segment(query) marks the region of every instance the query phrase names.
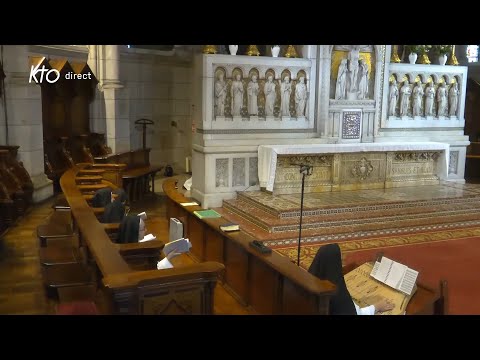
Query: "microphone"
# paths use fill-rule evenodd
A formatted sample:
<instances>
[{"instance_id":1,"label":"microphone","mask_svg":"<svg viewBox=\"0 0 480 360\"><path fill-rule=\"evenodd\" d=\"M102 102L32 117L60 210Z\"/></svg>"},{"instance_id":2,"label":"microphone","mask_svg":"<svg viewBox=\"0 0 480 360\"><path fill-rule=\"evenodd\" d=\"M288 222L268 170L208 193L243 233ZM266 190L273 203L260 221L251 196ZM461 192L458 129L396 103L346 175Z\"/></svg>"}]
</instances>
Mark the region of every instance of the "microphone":
<instances>
[{"instance_id":1,"label":"microphone","mask_svg":"<svg viewBox=\"0 0 480 360\"><path fill-rule=\"evenodd\" d=\"M313 167L312 165L304 164L290 163L290 165L295 166L299 166L300 168L300 173L303 174L307 175L311 175L313 171Z\"/></svg>"},{"instance_id":2,"label":"microphone","mask_svg":"<svg viewBox=\"0 0 480 360\"><path fill-rule=\"evenodd\" d=\"M303 212L304 192L305 180L305 176L310 175L311 175L313 171L313 167L312 165L291 163L291 165L300 167L300 172L302 175L301 199L300 213L299 232L298 246L297 253L297 266L300 266L300 260L301 240L302 226L303 216Z\"/></svg>"}]
</instances>

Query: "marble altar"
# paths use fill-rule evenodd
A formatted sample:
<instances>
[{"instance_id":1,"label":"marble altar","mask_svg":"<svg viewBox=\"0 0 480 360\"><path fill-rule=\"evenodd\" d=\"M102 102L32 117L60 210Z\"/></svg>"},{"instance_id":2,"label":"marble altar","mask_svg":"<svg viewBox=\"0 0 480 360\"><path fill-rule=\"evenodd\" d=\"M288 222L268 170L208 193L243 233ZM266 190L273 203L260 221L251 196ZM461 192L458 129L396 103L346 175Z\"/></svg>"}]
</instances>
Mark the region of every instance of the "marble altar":
<instances>
[{"instance_id":1,"label":"marble altar","mask_svg":"<svg viewBox=\"0 0 480 360\"><path fill-rule=\"evenodd\" d=\"M410 143L378 143L344 144L290 145L260 145L258 149L258 170L260 187L276 194L284 194L299 193L301 188L301 175L299 171L299 164L307 164L313 166L312 175L306 177L305 192L314 192L386 188L423 185L435 185L448 178L449 145L444 143L430 142Z\"/></svg>"}]
</instances>

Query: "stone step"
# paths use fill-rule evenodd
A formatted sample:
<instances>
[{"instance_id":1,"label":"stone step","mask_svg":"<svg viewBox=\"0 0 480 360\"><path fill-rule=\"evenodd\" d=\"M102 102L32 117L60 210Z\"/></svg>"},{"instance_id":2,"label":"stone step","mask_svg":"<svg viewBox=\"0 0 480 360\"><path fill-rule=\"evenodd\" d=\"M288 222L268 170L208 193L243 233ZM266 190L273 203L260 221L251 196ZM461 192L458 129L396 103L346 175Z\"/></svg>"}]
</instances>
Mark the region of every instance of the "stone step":
<instances>
[{"instance_id":1,"label":"stone step","mask_svg":"<svg viewBox=\"0 0 480 360\"><path fill-rule=\"evenodd\" d=\"M304 205L303 217L333 216L355 213L357 218L359 213L363 213L365 218L371 217L372 212L381 212L387 215L389 214L430 212L432 207L452 206L453 207L470 203L474 204L480 202L480 193L476 192L472 192L465 196L459 196L443 197L427 199L420 199L412 201L388 201L370 202L366 201L362 203L352 204L328 204L309 208L308 205ZM283 196L270 197L262 194L260 201L250 194L242 193L238 193L237 199L249 204L251 206L280 219L294 218L298 219L300 215L300 205L288 200ZM276 208L270 205L274 203ZM279 211L278 208L284 208Z\"/></svg>"},{"instance_id":2,"label":"stone step","mask_svg":"<svg viewBox=\"0 0 480 360\"><path fill-rule=\"evenodd\" d=\"M369 212L349 212L336 214L313 216L304 216L302 229L309 229L326 228L334 226L345 226L359 224L371 224L387 222L404 221L418 221L422 219L425 221L430 221L437 217L442 218L442 221L448 221L448 217L455 216L465 216L474 213L480 213L480 202L477 198L475 202L467 198L463 198L463 202L433 206L413 207L403 207L400 212L398 209L388 210L380 210ZM228 210L249 221L264 230L272 233L290 231L298 231L299 217L279 218L256 207L250 203L238 199L232 200L224 201L224 207Z\"/></svg>"}]
</instances>

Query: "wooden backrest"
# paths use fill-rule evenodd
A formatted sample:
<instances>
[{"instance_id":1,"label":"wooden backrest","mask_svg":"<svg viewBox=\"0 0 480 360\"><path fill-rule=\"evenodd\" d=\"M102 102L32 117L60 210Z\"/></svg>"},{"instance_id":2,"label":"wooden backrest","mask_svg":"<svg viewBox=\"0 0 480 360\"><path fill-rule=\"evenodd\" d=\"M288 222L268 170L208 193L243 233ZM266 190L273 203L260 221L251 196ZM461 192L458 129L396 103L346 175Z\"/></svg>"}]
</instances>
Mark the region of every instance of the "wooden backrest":
<instances>
[{"instance_id":1,"label":"wooden backrest","mask_svg":"<svg viewBox=\"0 0 480 360\"><path fill-rule=\"evenodd\" d=\"M76 168L69 169L61 177L60 184L67 201L84 246L88 249L89 260L95 262L103 285L110 295L112 300L112 312L121 314L138 313L139 305L143 309L140 313L171 313L170 309L158 311L154 304L159 303L172 303L172 294L176 294L175 299L182 298L181 307L192 309L191 313L211 314L213 310L213 290L220 272L225 268L222 264L215 262L208 262L164 270L154 270L138 271L132 268L122 255L122 245L113 243L107 235L104 225L99 222L93 210L86 202L84 197L77 187L75 179L77 172L87 165L78 163ZM143 242L135 245L142 246ZM171 309L170 305L166 308Z\"/></svg>"},{"instance_id":2,"label":"wooden backrest","mask_svg":"<svg viewBox=\"0 0 480 360\"><path fill-rule=\"evenodd\" d=\"M0 145L0 150L8 150L9 154L6 159L6 163L9 167L13 174L19 179L21 183L23 188L29 187L33 187L33 184L29 174L23 165L23 163L17 159L17 155L19 146L14 146Z\"/></svg>"},{"instance_id":3,"label":"wooden backrest","mask_svg":"<svg viewBox=\"0 0 480 360\"><path fill-rule=\"evenodd\" d=\"M113 164L126 164L126 169L132 169L136 168L149 166L150 164L149 158L150 154L150 148L142 149L144 148L125 152L113 154L110 154L106 156L94 157L95 163L100 163L104 164L108 163Z\"/></svg>"},{"instance_id":4,"label":"wooden backrest","mask_svg":"<svg viewBox=\"0 0 480 360\"><path fill-rule=\"evenodd\" d=\"M0 150L0 177L3 183L10 194L22 192L21 187L22 189L21 182L10 169L7 163L8 159L10 155L9 150Z\"/></svg>"}]
</instances>

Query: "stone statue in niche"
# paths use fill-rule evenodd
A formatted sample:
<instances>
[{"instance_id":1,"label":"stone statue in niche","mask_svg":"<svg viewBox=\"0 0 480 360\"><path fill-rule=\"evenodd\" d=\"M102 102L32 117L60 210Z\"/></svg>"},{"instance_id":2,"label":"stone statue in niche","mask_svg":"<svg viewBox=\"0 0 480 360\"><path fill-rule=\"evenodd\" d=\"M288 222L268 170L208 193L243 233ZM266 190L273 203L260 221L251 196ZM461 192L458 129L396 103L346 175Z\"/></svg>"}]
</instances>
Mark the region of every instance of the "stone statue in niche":
<instances>
[{"instance_id":1,"label":"stone statue in niche","mask_svg":"<svg viewBox=\"0 0 480 360\"><path fill-rule=\"evenodd\" d=\"M368 99L368 74L369 76L368 64L362 59L359 60L360 66L359 64L360 70L360 78L358 88L358 99Z\"/></svg>"},{"instance_id":2,"label":"stone statue in niche","mask_svg":"<svg viewBox=\"0 0 480 360\"><path fill-rule=\"evenodd\" d=\"M307 92L307 88L305 82L305 77L301 76L298 83L296 84L295 91L296 116L299 117L304 117L305 115L305 111L308 93Z\"/></svg>"},{"instance_id":3,"label":"stone statue in niche","mask_svg":"<svg viewBox=\"0 0 480 360\"><path fill-rule=\"evenodd\" d=\"M339 66L338 71L335 94L335 99L340 100L345 99L346 97L346 87L347 65L347 59L342 59Z\"/></svg>"},{"instance_id":4,"label":"stone statue in niche","mask_svg":"<svg viewBox=\"0 0 480 360\"><path fill-rule=\"evenodd\" d=\"M265 112L266 116L274 116L274 108L276 96L276 92L275 91L276 85L273 81L273 77L274 76L270 75L267 77L267 81L264 86L265 102Z\"/></svg>"},{"instance_id":5,"label":"stone statue in niche","mask_svg":"<svg viewBox=\"0 0 480 360\"><path fill-rule=\"evenodd\" d=\"M225 116L225 103L227 92L227 84L225 80L224 79L224 75L223 73L219 73L217 79L215 83L215 115L217 116L221 116L221 117Z\"/></svg>"},{"instance_id":6,"label":"stone statue in niche","mask_svg":"<svg viewBox=\"0 0 480 360\"><path fill-rule=\"evenodd\" d=\"M243 83L241 79L241 74L236 74L235 79L232 83L231 87L232 109L232 115L235 117L240 117L243 106L243 102L244 90Z\"/></svg>"},{"instance_id":7,"label":"stone statue in niche","mask_svg":"<svg viewBox=\"0 0 480 360\"><path fill-rule=\"evenodd\" d=\"M390 85L389 93L388 114L390 116L395 116L397 101L398 101L399 91L398 89L396 80L393 80Z\"/></svg>"},{"instance_id":8,"label":"stone statue in niche","mask_svg":"<svg viewBox=\"0 0 480 360\"><path fill-rule=\"evenodd\" d=\"M421 106L423 98L424 92L420 82L417 82L417 83L413 90L413 116L421 116Z\"/></svg>"},{"instance_id":9,"label":"stone statue in niche","mask_svg":"<svg viewBox=\"0 0 480 360\"><path fill-rule=\"evenodd\" d=\"M360 48L358 45L354 45L349 52L347 57L348 63L348 68L350 77L349 88L349 92L353 93L357 91L358 72L359 68L359 56Z\"/></svg>"},{"instance_id":10,"label":"stone statue in niche","mask_svg":"<svg viewBox=\"0 0 480 360\"><path fill-rule=\"evenodd\" d=\"M347 66L345 86L345 93L342 93L342 89L341 85L343 81L342 77L343 73L340 70L343 70L343 63L342 61L339 67L339 72L337 78L336 99L346 99L351 100L364 99L368 99L368 65L365 61L360 59L360 51L371 51L371 45L336 45L335 49L349 52L346 59L347 63Z\"/></svg>"},{"instance_id":11,"label":"stone statue in niche","mask_svg":"<svg viewBox=\"0 0 480 360\"><path fill-rule=\"evenodd\" d=\"M447 108L447 90L444 81L438 89L437 88L437 93L436 97L437 101L437 117L444 116L445 116Z\"/></svg>"},{"instance_id":12,"label":"stone statue in niche","mask_svg":"<svg viewBox=\"0 0 480 360\"><path fill-rule=\"evenodd\" d=\"M408 82L408 80L405 80L403 85L400 90L401 97L400 104L400 116L407 116L410 100L410 98L412 91Z\"/></svg>"},{"instance_id":13,"label":"stone statue in niche","mask_svg":"<svg viewBox=\"0 0 480 360\"><path fill-rule=\"evenodd\" d=\"M259 85L257 81L257 75L252 75L251 80L248 85L247 87L248 103L248 111L249 115L254 115L254 116L258 115L258 101Z\"/></svg>"},{"instance_id":14,"label":"stone statue in niche","mask_svg":"<svg viewBox=\"0 0 480 360\"><path fill-rule=\"evenodd\" d=\"M459 91L457 82L455 82L451 87L449 91L449 116L456 116L458 104Z\"/></svg>"},{"instance_id":15,"label":"stone statue in niche","mask_svg":"<svg viewBox=\"0 0 480 360\"><path fill-rule=\"evenodd\" d=\"M281 94L281 116L290 117L290 108L289 110L291 93L292 90L289 76L286 76L280 86Z\"/></svg>"},{"instance_id":16,"label":"stone statue in niche","mask_svg":"<svg viewBox=\"0 0 480 360\"><path fill-rule=\"evenodd\" d=\"M435 95L435 89L433 85L433 82L430 82L428 86L426 87L425 92L426 99L425 100L425 116L434 116L433 111L433 106Z\"/></svg>"}]
</instances>

